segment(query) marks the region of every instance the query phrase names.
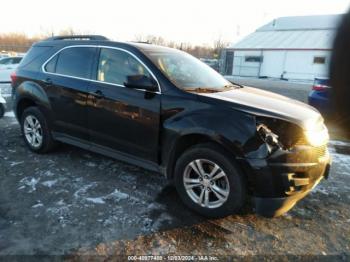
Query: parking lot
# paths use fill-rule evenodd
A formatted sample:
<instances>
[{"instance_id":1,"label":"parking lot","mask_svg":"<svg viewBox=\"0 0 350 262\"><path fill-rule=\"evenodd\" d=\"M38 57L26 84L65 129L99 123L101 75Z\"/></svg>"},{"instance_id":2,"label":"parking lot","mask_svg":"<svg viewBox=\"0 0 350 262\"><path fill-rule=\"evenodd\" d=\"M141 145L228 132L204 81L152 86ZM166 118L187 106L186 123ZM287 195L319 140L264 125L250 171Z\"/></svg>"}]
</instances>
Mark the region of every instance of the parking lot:
<instances>
[{"instance_id":1,"label":"parking lot","mask_svg":"<svg viewBox=\"0 0 350 262\"><path fill-rule=\"evenodd\" d=\"M216 220L209 220L199 216L186 208L178 198L174 187L159 175L112 159L70 146L62 145L55 151L46 155L37 155L30 152L25 146L20 134L19 126L12 112L7 112L4 118L0 120L0 174L2 179L0 193L0 255L17 255L46 254L51 255L76 254L100 255L105 257L117 255L173 254L180 255L194 254L247 256L248 255L278 255L281 260L283 256L295 255L322 256L331 255L330 259L347 260L350 252L350 143L332 139L329 148L334 161L329 179L321 182L310 195L284 216L273 219L256 216L251 207L247 207L242 214ZM307 87L296 85L295 89L282 89L277 85L270 90L304 101ZM263 88L270 89L266 82Z\"/></svg>"}]
</instances>

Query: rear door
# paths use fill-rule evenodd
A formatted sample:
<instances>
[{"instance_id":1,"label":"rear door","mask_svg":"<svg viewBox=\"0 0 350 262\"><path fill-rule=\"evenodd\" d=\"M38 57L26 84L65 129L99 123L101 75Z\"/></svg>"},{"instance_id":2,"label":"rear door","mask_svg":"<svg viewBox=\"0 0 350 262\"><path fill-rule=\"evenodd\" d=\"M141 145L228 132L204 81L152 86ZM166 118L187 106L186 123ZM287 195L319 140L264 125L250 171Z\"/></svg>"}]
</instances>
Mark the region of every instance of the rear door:
<instances>
[{"instance_id":1,"label":"rear door","mask_svg":"<svg viewBox=\"0 0 350 262\"><path fill-rule=\"evenodd\" d=\"M93 64L96 58L96 52L97 48L86 46L81 46L77 47L69 47L64 49L47 62L44 66L45 77L42 82L47 91L54 116L54 130L60 133L86 140L89 140L89 133L87 129L87 117L86 106L89 87L91 81Z\"/></svg>"},{"instance_id":2,"label":"rear door","mask_svg":"<svg viewBox=\"0 0 350 262\"><path fill-rule=\"evenodd\" d=\"M128 88L124 86L127 76L136 75L143 75L154 78L148 69L141 60L131 53L123 49L107 48L101 48L99 58L96 67L96 81L89 86L90 95L88 101L88 120L91 139L91 143L116 151L123 152L136 157L156 162L157 158L159 133L160 109L160 92L151 93L144 90Z\"/></svg>"}]
</instances>

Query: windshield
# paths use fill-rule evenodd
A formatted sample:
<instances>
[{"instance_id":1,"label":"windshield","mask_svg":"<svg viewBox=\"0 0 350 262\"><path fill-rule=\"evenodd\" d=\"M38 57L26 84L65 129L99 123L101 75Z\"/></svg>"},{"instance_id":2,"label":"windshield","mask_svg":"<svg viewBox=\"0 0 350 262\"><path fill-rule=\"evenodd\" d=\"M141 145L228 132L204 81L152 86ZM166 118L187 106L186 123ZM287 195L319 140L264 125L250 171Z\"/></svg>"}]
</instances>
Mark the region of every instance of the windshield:
<instances>
[{"instance_id":1,"label":"windshield","mask_svg":"<svg viewBox=\"0 0 350 262\"><path fill-rule=\"evenodd\" d=\"M184 52L175 50L173 51L151 51L147 52L147 55L152 61L166 76L170 80L179 88L187 91L200 92L216 92L225 91L228 89L234 88L235 86L210 67L194 57Z\"/></svg>"}]
</instances>

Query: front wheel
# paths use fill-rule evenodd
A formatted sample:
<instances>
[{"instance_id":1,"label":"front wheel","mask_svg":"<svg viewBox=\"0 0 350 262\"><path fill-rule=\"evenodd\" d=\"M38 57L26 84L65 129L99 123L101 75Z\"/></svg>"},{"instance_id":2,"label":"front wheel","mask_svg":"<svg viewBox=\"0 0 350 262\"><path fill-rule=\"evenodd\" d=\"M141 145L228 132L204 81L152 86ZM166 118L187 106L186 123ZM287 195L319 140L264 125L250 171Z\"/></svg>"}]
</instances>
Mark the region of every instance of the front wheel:
<instances>
[{"instance_id":1,"label":"front wheel","mask_svg":"<svg viewBox=\"0 0 350 262\"><path fill-rule=\"evenodd\" d=\"M184 153L177 161L175 169L175 184L178 192L184 203L192 209L205 216L210 217L223 217L236 212L240 210L245 203L246 191L246 187L244 178L235 165L233 157L218 146L214 144L203 144L191 148Z\"/></svg>"}]
</instances>

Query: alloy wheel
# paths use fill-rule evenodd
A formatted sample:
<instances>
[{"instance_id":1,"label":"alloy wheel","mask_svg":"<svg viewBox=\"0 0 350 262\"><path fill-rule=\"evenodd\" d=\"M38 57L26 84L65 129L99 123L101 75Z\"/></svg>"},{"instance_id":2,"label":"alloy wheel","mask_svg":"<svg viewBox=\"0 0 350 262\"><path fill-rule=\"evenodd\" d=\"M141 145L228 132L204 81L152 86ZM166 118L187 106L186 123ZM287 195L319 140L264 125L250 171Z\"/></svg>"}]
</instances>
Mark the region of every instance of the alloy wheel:
<instances>
[{"instance_id":1,"label":"alloy wheel","mask_svg":"<svg viewBox=\"0 0 350 262\"><path fill-rule=\"evenodd\" d=\"M209 160L203 159L196 159L189 163L186 167L183 174L183 181L185 189L189 197L197 204L203 207L208 208L217 208L223 205L227 200L230 192L230 188L228 178L226 174L222 168L217 164Z\"/></svg>"},{"instance_id":2,"label":"alloy wheel","mask_svg":"<svg viewBox=\"0 0 350 262\"><path fill-rule=\"evenodd\" d=\"M25 118L23 126L24 130L24 134L27 142L33 147L35 148L39 148L42 144L43 140L43 133L41 125L39 121L36 117L32 115L29 115Z\"/></svg>"}]
</instances>

